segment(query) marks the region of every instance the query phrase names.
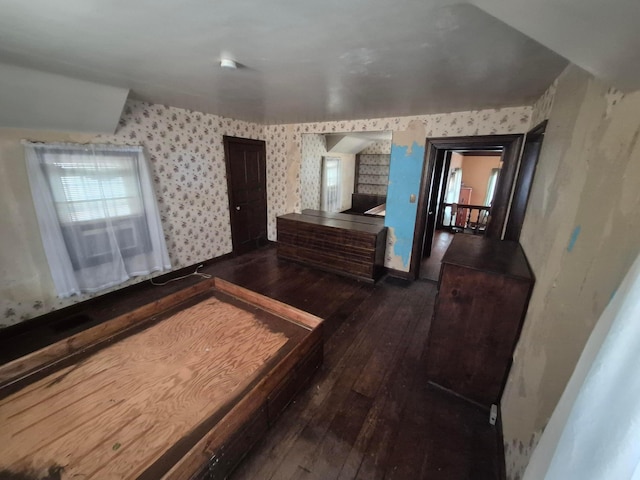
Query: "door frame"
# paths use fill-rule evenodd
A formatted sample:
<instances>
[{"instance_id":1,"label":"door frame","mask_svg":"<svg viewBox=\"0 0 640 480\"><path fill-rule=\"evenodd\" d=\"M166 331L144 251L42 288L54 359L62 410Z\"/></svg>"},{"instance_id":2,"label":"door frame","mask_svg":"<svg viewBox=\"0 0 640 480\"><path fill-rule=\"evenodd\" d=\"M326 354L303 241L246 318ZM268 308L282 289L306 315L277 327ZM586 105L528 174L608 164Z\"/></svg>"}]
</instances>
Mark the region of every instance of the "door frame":
<instances>
[{"instance_id":1,"label":"door frame","mask_svg":"<svg viewBox=\"0 0 640 480\"><path fill-rule=\"evenodd\" d=\"M247 138L224 135L223 140L225 164L226 171L227 189L229 209L229 215L232 245L232 253L237 255L245 252L239 250L237 236L234 232L233 221L233 210L236 203L233 197L233 192L231 176L231 170L229 154L229 144L232 143L244 145L248 145L262 147L265 163L265 203L266 207L265 218L266 225L268 231L268 205L266 187L266 142L263 140L251 139Z\"/></svg>"},{"instance_id":2,"label":"door frame","mask_svg":"<svg viewBox=\"0 0 640 480\"><path fill-rule=\"evenodd\" d=\"M524 138L524 134L510 134L506 135L494 135L427 138L426 143L423 171L420 187L409 272L409 277L415 279L419 277L423 248L425 241L428 212L437 207L430 204L431 189L433 185L436 159L448 150L461 150L468 151L501 149L503 165L496 189L491 216L486 232L487 237L501 239L506 222L512 193Z\"/></svg>"},{"instance_id":3,"label":"door frame","mask_svg":"<svg viewBox=\"0 0 640 480\"><path fill-rule=\"evenodd\" d=\"M525 137L518 175L516 180L508 218L505 229L504 236L505 240L519 241L520 235L524 220L537 165L543 142L547 124L547 120L544 120L528 132Z\"/></svg>"}]
</instances>

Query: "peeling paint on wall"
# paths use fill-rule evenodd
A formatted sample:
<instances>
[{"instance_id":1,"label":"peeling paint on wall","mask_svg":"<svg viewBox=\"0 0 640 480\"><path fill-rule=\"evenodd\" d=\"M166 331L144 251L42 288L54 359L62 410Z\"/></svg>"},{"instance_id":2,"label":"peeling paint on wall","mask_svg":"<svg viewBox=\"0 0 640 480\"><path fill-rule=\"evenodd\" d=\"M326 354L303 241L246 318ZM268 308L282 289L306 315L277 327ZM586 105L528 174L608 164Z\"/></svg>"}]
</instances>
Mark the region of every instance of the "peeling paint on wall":
<instances>
[{"instance_id":1,"label":"peeling paint on wall","mask_svg":"<svg viewBox=\"0 0 640 480\"><path fill-rule=\"evenodd\" d=\"M572 251L577 241L580 234L581 228L580 224L574 228L574 229L571 235L567 249L568 253Z\"/></svg>"},{"instance_id":2,"label":"peeling paint on wall","mask_svg":"<svg viewBox=\"0 0 640 480\"><path fill-rule=\"evenodd\" d=\"M421 122L414 121L409 124L407 129L393 133L386 210L385 225L393 230L393 242L388 245L386 266L400 271L409 271L417 211L417 199L419 194L424 158L425 148L424 144L426 133Z\"/></svg>"},{"instance_id":3,"label":"peeling paint on wall","mask_svg":"<svg viewBox=\"0 0 640 480\"><path fill-rule=\"evenodd\" d=\"M637 239L640 235L640 190L636 187L640 181L640 92L621 95L575 66L570 66L559 78L520 240L536 277L536 283L501 403L508 479L520 479L533 448L528 447L545 426L563 391L594 325L640 249Z\"/></svg>"}]
</instances>

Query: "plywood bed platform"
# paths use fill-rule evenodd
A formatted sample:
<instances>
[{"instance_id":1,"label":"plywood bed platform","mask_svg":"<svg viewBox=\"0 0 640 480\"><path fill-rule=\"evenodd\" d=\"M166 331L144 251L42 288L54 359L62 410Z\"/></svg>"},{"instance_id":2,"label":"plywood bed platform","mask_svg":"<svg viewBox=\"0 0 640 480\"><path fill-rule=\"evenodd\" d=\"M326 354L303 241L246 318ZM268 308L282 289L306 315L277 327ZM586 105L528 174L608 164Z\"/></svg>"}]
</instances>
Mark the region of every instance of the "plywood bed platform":
<instances>
[{"instance_id":1,"label":"plywood bed platform","mask_svg":"<svg viewBox=\"0 0 640 480\"><path fill-rule=\"evenodd\" d=\"M156 479L225 478L264 433L322 362L321 319L219 279L206 281L0 367L0 475L27 471L33 478L88 479Z\"/></svg>"}]
</instances>

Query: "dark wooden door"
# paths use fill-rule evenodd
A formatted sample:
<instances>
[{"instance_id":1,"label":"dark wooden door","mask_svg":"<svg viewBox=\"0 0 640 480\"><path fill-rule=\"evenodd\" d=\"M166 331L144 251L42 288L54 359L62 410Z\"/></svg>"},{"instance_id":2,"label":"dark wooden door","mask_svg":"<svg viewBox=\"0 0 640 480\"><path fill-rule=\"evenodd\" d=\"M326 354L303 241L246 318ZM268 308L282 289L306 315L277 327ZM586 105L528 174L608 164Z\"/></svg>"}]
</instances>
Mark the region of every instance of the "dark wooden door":
<instances>
[{"instance_id":1,"label":"dark wooden door","mask_svg":"<svg viewBox=\"0 0 640 480\"><path fill-rule=\"evenodd\" d=\"M506 240L519 241L521 231L523 224L530 193L532 186L545 132L547 122L546 120L528 132L526 136L517 179L508 220L505 231L504 238Z\"/></svg>"},{"instance_id":2,"label":"dark wooden door","mask_svg":"<svg viewBox=\"0 0 640 480\"><path fill-rule=\"evenodd\" d=\"M232 237L233 252L237 254L244 253L266 243L267 239L267 211L266 188L266 150L264 141L225 136L224 142Z\"/></svg>"},{"instance_id":3,"label":"dark wooden door","mask_svg":"<svg viewBox=\"0 0 640 480\"><path fill-rule=\"evenodd\" d=\"M449 152L443 151L439 151L436 156L433 164L428 166L429 183L430 185L428 193L428 206L426 214L426 225L422 253L422 258L430 257L436 226L437 212L443 173L445 163Z\"/></svg>"}]
</instances>

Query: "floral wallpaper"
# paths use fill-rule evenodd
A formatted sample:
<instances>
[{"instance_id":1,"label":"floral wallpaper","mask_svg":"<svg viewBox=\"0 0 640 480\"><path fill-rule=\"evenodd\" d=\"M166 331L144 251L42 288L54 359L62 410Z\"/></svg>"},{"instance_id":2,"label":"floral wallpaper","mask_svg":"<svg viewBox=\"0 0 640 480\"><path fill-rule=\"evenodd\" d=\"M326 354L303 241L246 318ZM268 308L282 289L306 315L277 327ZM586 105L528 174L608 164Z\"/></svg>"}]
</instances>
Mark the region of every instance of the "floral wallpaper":
<instances>
[{"instance_id":1,"label":"floral wallpaper","mask_svg":"<svg viewBox=\"0 0 640 480\"><path fill-rule=\"evenodd\" d=\"M223 143L223 135L262 139L263 126L187 110L135 101L127 101L115 135L99 135L92 138L90 143L105 143L139 145L145 146L150 164L162 222L172 267L176 269L228 253L232 250ZM91 298L97 294L74 296L67 299L58 299L52 289L49 295L38 298L14 298L3 294L0 302L0 328ZM106 293L149 278L138 277L101 293ZM30 140L39 141L36 134Z\"/></svg>"},{"instance_id":2,"label":"floral wallpaper","mask_svg":"<svg viewBox=\"0 0 640 480\"><path fill-rule=\"evenodd\" d=\"M410 122L417 120L424 125L427 137L439 137L523 133L529 130L532 108L528 106L516 107L415 116L354 120L266 126L264 130L264 136L267 143L267 159L269 182L268 187L271 196L268 208L268 230L270 239L276 239L276 216L290 212L299 212L301 207L300 176L302 157L302 134L323 134L327 133L406 130Z\"/></svg>"},{"instance_id":3,"label":"floral wallpaper","mask_svg":"<svg viewBox=\"0 0 640 480\"><path fill-rule=\"evenodd\" d=\"M302 136L302 156L300 182L301 186L301 209L319 209L321 202L321 182L322 156L326 155L326 144L324 135L312 134L306 134Z\"/></svg>"},{"instance_id":4,"label":"floral wallpaper","mask_svg":"<svg viewBox=\"0 0 640 480\"><path fill-rule=\"evenodd\" d=\"M359 174L358 178L357 193L383 195L387 194L388 179L389 177L390 154L378 154L364 153L360 155Z\"/></svg>"},{"instance_id":5,"label":"floral wallpaper","mask_svg":"<svg viewBox=\"0 0 640 480\"><path fill-rule=\"evenodd\" d=\"M384 140L376 141L367 146L364 150L362 150L361 154L391 154L391 148L392 142L389 138L389 140Z\"/></svg>"},{"instance_id":6,"label":"floral wallpaper","mask_svg":"<svg viewBox=\"0 0 640 480\"><path fill-rule=\"evenodd\" d=\"M231 241L222 136L227 135L266 140L267 155L268 235L270 240L277 240L275 216L301 210L304 192L306 206L308 179L301 185L303 135L356 131L404 130L412 120L423 122L427 136L458 136L526 132L530 124L531 106L419 116L265 126L187 110L135 101L128 101L115 134L94 136L90 141L96 143L133 144L145 146L149 157L170 257L175 269L231 252ZM90 298L86 294L61 301L52 290L41 294L3 296L0 300L0 328ZM114 289L145 280L139 277ZM377 153L388 147L381 144L375 147ZM316 136L314 148L320 149L319 140ZM35 132L28 140L39 141Z\"/></svg>"},{"instance_id":7,"label":"floral wallpaper","mask_svg":"<svg viewBox=\"0 0 640 480\"><path fill-rule=\"evenodd\" d=\"M544 93L534 104L532 108L531 128L533 128L543 121L549 118L556 92L558 80L556 79L548 88Z\"/></svg>"}]
</instances>

